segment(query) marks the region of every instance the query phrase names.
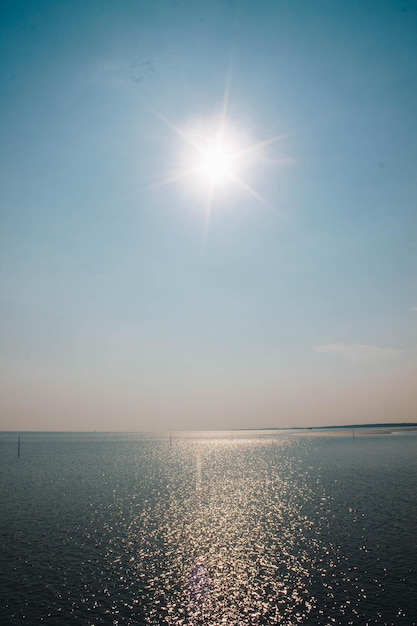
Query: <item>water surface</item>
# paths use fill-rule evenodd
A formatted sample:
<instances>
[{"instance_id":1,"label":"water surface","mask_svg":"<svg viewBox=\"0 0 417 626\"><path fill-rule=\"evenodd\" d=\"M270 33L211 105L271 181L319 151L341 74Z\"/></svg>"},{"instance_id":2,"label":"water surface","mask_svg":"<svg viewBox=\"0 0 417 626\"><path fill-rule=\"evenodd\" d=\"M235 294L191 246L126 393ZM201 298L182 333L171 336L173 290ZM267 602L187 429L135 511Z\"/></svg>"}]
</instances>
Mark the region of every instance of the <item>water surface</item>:
<instances>
[{"instance_id":1,"label":"water surface","mask_svg":"<svg viewBox=\"0 0 417 626\"><path fill-rule=\"evenodd\" d=\"M128 434L21 434L21 456L17 459L17 434L0 434L1 544L0 584L2 591L0 614L2 623L189 625L332 624L417 625L417 434L301 437L282 433L253 432L228 434L207 433L167 436Z\"/></svg>"}]
</instances>

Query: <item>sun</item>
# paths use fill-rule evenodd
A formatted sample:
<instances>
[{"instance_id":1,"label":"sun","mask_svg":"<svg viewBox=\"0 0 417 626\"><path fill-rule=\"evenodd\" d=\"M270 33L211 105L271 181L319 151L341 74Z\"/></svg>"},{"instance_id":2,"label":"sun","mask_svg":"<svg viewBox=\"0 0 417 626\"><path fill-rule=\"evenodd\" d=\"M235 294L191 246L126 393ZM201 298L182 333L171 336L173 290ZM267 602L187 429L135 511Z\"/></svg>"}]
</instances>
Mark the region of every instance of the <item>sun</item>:
<instances>
[{"instance_id":1,"label":"sun","mask_svg":"<svg viewBox=\"0 0 417 626\"><path fill-rule=\"evenodd\" d=\"M242 174L243 154L239 153L247 141L244 131L231 121L220 116L212 117L201 117L190 120L180 128L175 126L174 130L180 135L182 140L179 145L177 165L179 174L178 179L186 179L188 185L192 186L204 196L208 189L211 194L214 190L221 195L235 186L236 178Z\"/></svg>"},{"instance_id":2,"label":"sun","mask_svg":"<svg viewBox=\"0 0 417 626\"><path fill-rule=\"evenodd\" d=\"M215 185L223 182L233 175L233 153L225 146L220 143L212 143L214 144L202 149L200 159L200 166L201 172L211 184Z\"/></svg>"},{"instance_id":3,"label":"sun","mask_svg":"<svg viewBox=\"0 0 417 626\"><path fill-rule=\"evenodd\" d=\"M272 163L268 152L271 146L280 142L287 133L268 137L260 141L254 141L246 128L239 125L236 120L228 115L228 85L219 115L210 117L203 116L189 120L181 125L177 124L157 111L153 110L154 114L172 131L177 140L177 157L172 164L172 174L152 187L158 187L169 184L186 183L187 188L200 195L205 213L205 225L204 232L206 236L214 206L218 204L223 209L229 206L238 206L232 200L232 192L238 198L238 193L251 197L257 204L261 204L271 209L277 209L266 198L253 187L251 182L259 173L265 163ZM288 159L278 159L274 158L274 162L280 164L289 163Z\"/></svg>"}]
</instances>

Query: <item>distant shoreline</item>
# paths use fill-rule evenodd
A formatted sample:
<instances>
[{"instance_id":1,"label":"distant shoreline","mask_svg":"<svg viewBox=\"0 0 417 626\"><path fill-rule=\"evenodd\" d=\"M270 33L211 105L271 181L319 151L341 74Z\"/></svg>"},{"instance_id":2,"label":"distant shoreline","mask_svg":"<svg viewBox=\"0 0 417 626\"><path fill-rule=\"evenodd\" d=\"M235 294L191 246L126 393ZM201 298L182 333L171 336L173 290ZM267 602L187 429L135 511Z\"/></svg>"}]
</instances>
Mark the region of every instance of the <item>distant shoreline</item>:
<instances>
[{"instance_id":1,"label":"distant shoreline","mask_svg":"<svg viewBox=\"0 0 417 626\"><path fill-rule=\"evenodd\" d=\"M400 429L402 430L407 428L413 430L417 429L417 422L405 423L370 423L358 424L336 425L321 426L283 427L271 427L248 429L241 429L244 430L315 430L346 429L367 428Z\"/></svg>"},{"instance_id":2,"label":"distant shoreline","mask_svg":"<svg viewBox=\"0 0 417 626\"><path fill-rule=\"evenodd\" d=\"M381 435L390 434L398 432L408 432L417 431L417 423L379 423L375 424L363 424L341 425L322 426L312 427L273 428L257 429L255 430L270 431L296 431L296 435L307 436L345 436L364 435Z\"/></svg>"}]
</instances>

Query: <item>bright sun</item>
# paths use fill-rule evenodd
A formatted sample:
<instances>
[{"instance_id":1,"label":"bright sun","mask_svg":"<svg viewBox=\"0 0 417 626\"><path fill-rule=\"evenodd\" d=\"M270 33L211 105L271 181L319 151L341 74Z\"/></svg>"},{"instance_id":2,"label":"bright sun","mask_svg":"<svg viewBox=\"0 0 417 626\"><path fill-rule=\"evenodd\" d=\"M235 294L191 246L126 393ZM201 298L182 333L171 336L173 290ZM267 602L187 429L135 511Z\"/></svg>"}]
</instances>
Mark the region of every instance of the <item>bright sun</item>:
<instances>
[{"instance_id":1,"label":"bright sun","mask_svg":"<svg viewBox=\"0 0 417 626\"><path fill-rule=\"evenodd\" d=\"M233 154L226 149L222 144L215 144L202 150L200 167L202 172L212 184L215 184L223 181L233 173Z\"/></svg>"},{"instance_id":2,"label":"bright sun","mask_svg":"<svg viewBox=\"0 0 417 626\"><path fill-rule=\"evenodd\" d=\"M228 102L228 86L226 90L221 114L216 117L190 120L187 124L179 126L158 112L154 112L174 133L180 141L178 145L178 156L176 166L172 175L156 184L157 187L186 180L189 187L198 191L203 196L206 216L205 234L207 230L216 195L230 198L229 192L239 190L256 201L270 208L275 208L249 184L248 179L253 178L254 169L259 171L260 166L268 160L266 152L267 148L281 140L283 135L273 136L261 141L252 141L244 130L234 124L227 114ZM275 163L283 163L285 159L278 161L274 159Z\"/></svg>"}]
</instances>

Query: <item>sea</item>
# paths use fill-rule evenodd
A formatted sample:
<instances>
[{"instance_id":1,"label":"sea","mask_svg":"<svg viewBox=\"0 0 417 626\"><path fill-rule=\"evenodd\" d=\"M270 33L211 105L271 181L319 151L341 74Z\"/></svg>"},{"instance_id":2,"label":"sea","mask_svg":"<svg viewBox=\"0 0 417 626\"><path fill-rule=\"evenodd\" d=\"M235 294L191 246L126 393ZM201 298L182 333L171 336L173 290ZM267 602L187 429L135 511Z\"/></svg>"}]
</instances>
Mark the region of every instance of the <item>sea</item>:
<instances>
[{"instance_id":1,"label":"sea","mask_svg":"<svg viewBox=\"0 0 417 626\"><path fill-rule=\"evenodd\" d=\"M177 433L0 433L0 625L100 625L241 626L270 625L408 626L417 625L417 432L359 428L352 431L256 431Z\"/></svg>"}]
</instances>

